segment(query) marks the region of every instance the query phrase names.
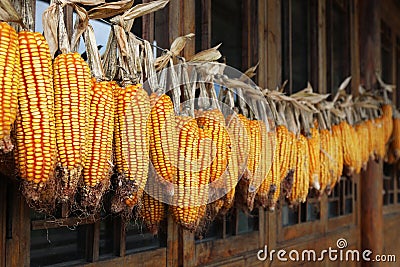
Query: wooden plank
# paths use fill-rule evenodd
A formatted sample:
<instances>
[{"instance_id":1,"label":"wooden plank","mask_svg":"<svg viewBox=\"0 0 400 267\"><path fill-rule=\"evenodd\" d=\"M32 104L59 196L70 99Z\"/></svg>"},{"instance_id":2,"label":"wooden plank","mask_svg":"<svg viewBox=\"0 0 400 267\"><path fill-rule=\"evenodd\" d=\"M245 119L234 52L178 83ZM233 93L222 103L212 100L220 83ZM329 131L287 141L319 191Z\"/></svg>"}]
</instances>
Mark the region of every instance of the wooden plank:
<instances>
[{"instance_id":1,"label":"wooden plank","mask_svg":"<svg viewBox=\"0 0 400 267\"><path fill-rule=\"evenodd\" d=\"M172 43L177 37L181 35L182 31L181 25L181 21L180 19L182 15L182 11L181 2L183 1L177 0L171 0L167 6L169 14L168 17L169 18L168 22L169 28L168 32L169 36L169 44L173 44Z\"/></svg>"},{"instance_id":2,"label":"wooden plank","mask_svg":"<svg viewBox=\"0 0 400 267\"><path fill-rule=\"evenodd\" d=\"M194 233L191 233L191 232L180 227L181 235L181 240L182 242L181 247L183 255L183 265L184 267L188 267L197 266L195 263L195 242Z\"/></svg>"},{"instance_id":3,"label":"wooden plank","mask_svg":"<svg viewBox=\"0 0 400 267\"><path fill-rule=\"evenodd\" d=\"M181 2L183 2L183 15L181 19L182 21L182 35L185 35L191 33L195 33L195 0L186 0ZM193 39L187 42L183 52L183 55L186 59L195 54L195 40L193 37Z\"/></svg>"},{"instance_id":4,"label":"wooden plank","mask_svg":"<svg viewBox=\"0 0 400 267\"><path fill-rule=\"evenodd\" d=\"M317 87L319 93L326 93L327 83L327 66L326 31L326 1L318 1L318 19L317 17L318 23L318 83Z\"/></svg>"},{"instance_id":5,"label":"wooden plank","mask_svg":"<svg viewBox=\"0 0 400 267\"><path fill-rule=\"evenodd\" d=\"M259 56L266 61L266 74L265 72L267 78L266 83L267 88L274 89L281 84L282 77L282 54L281 27L281 1L277 0L267 0L267 14L265 15L267 18L267 45L266 43L267 49L263 49L263 55Z\"/></svg>"},{"instance_id":6,"label":"wooden plank","mask_svg":"<svg viewBox=\"0 0 400 267\"><path fill-rule=\"evenodd\" d=\"M352 93L354 96L358 95L358 88L360 84L360 65L359 42L359 37L358 16L358 12L356 12L358 9L358 0L353 0L350 4L352 5L350 15L350 32L351 66L351 74L352 78L351 85Z\"/></svg>"},{"instance_id":7,"label":"wooden plank","mask_svg":"<svg viewBox=\"0 0 400 267\"><path fill-rule=\"evenodd\" d=\"M154 34L155 30L154 31L155 21L155 17L154 13L151 13L142 17L142 38L151 42L153 42L154 38L155 38ZM143 3L147 3L151 1L149 0L143 0Z\"/></svg>"},{"instance_id":8,"label":"wooden plank","mask_svg":"<svg viewBox=\"0 0 400 267\"><path fill-rule=\"evenodd\" d=\"M201 26L202 32L202 42L201 46L203 50L206 49L210 48L211 44L211 0L201 0L202 12L202 28Z\"/></svg>"},{"instance_id":9,"label":"wooden plank","mask_svg":"<svg viewBox=\"0 0 400 267\"><path fill-rule=\"evenodd\" d=\"M97 222L87 227L91 227L86 231L87 236L86 245L86 253L87 253L86 257L87 261L91 262L95 262L98 261L99 257L99 252L100 232L100 222Z\"/></svg>"},{"instance_id":10,"label":"wooden plank","mask_svg":"<svg viewBox=\"0 0 400 267\"><path fill-rule=\"evenodd\" d=\"M103 267L126 266L142 266L149 267L162 266L166 266L166 248L160 248L158 249L152 250L128 255L124 257L120 257L109 259L103 261L84 264L80 266L89 267Z\"/></svg>"},{"instance_id":11,"label":"wooden plank","mask_svg":"<svg viewBox=\"0 0 400 267\"><path fill-rule=\"evenodd\" d=\"M82 218L73 217L50 220L40 220L32 221L32 230L50 229L54 228L58 228L62 226L73 226L78 225L91 224L99 220L99 216L97 214L97 216Z\"/></svg>"},{"instance_id":12,"label":"wooden plank","mask_svg":"<svg viewBox=\"0 0 400 267\"><path fill-rule=\"evenodd\" d=\"M266 83L267 71L267 64L265 56L265 52L267 47L266 42L266 40L267 36L265 35L266 27L267 27L266 22L266 14L267 16L266 9L267 11L266 1L258 1L258 9L257 7L258 14L257 18L258 22L257 26L258 26L257 30L258 42L258 57L260 61L259 63L257 79L258 85L264 88L268 85Z\"/></svg>"},{"instance_id":13,"label":"wooden plank","mask_svg":"<svg viewBox=\"0 0 400 267\"><path fill-rule=\"evenodd\" d=\"M252 251L259 249L259 237L258 239L259 233L256 231L253 232L229 237L230 238L213 240L206 242L202 242L195 244L195 256L196 260L195 265L204 265L213 263L239 255L249 253Z\"/></svg>"},{"instance_id":14,"label":"wooden plank","mask_svg":"<svg viewBox=\"0 0 400 267\"><path fill-rule=\"evenodd\" d=\"M171 215L168 215L167 222L167 266L170 267L174 267L178 266L179 248L179 243L178 226L173 220Z\"/></svg>"}]
</instances>

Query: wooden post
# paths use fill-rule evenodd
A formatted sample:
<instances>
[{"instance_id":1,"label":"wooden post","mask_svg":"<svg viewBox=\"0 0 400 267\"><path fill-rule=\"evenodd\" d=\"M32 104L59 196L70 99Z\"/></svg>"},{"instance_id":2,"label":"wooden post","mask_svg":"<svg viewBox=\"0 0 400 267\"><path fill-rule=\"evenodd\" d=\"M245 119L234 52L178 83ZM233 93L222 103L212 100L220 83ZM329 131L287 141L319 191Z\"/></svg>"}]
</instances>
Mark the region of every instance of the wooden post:
<instances>
[{"instance_id":1,"label":"wooden post","mask_svg":"<svg viewBox=\"0 0 400 267\"><path fill-rule=\"evenodd\" d=\"M383 187L382 168L382 161L377 162L370 160L366 171L362 173L362 176L360 184L361 188L361 244L363 250L368 249L372 251L374 255L383 253L383 216L382 207L383 203L382 194ZM368 89L374 88L376 81L375 72L380 70L380 14L379 10L381 1L375 0L358 1L359 21L360 67L360 76L361 84ZM364 266L379 266L379 263L371 262L366 262Z\"/></svg>"}]
</instances>

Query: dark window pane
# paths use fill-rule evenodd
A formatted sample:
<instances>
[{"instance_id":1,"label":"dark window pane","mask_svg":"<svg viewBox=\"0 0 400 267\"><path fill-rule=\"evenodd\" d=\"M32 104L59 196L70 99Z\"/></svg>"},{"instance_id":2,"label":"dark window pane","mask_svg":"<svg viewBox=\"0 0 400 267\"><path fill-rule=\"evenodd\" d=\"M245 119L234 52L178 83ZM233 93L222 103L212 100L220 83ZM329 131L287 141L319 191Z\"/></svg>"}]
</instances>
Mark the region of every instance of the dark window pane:
<instances>
[{"instance_id":1,"label":"dark window pane","mask_svg":"<svg viewBox=\"0 0 400 267\"><path fill-rule=\"evenodd\" d=\"M256 209L249 215L247 215L241 211L238 212L238 234L246 233L258 230L258 209Z\"/></svg>"},{"instance_id":2,"label":"dark window pane","mask_svg":"<svg viewBox=\"0 0 400 267\"><path fill-rule=\"evenodd\" d=\"M226 64L242 70L242 0L212 0L212 17L211 21L212 25L212 35L211 40L212 46L222 43L220 50L222 54L226 57Z\"/></svg>"},{"instance_id":3,"label":"dark window pane","mask_svg":"<svg viewBox=\"0 0 400 267\"><path fill-rule=\"evenodd\" d=\"M314 203L308 203L307 206L307 221L315 221L320 219L320 203L318 202Z\"/></svg>"},{"instance_id":4,"label":"dark window pane","mask_svg":"<svg viewBox=\"0 0 400 267\"><path fill-rule=\"evenodd\" d=\"M345 209L344 214L351 214L353 211L353 203L352 199L346 199L345 202Z\"/></svg>"},{"instance_id":5,"label":"dark window pane","mask_svg":"<svg viewBox=\"0 0 400 267\"><path fill-rule=\"evenodd\" d=\"M327 32L328 66L327 72L328 86L328 91L335 95L338 88L341 83L346 77L350 76L350 30L348 6L348 1L343 1L327 0Z\"/></svg>"},{"instance_id":6,"label":"dark window pane","mask_svg":"<svg viewBox=\"0 0 400 267\"><path fill-rule=\"evenodd\" d=\"M333 201L330 201L328 204L328 218L331 218L339 216L339 201L337 200Z\"/></svg>"},{"instance_id":7,"label":"dark window pane","mask_svg":"<svg viewBox=\"0 0 400 267\"><path fill-rule=\"evenodd\" d=\"M301 203L299 209L300 207L300 222L306 222L307 220L307 203Z\"/></svg>"},{"instance_id":8,"label":"dark window pane","mask_svg":"<svg viewBox=\"0 0 400 267\"><path fill-rule=\"evenodd\" d=\"M309 16L308 1L300 0L292 0L291 14L292 16L292 77L292 92L296 92L300 90L305 88L309 79L309 62L308 58L309 52L308 48L309 46L309 32L308 28Z\"/></svg>"},{"instance_id":9,"label":"dark window pane","mask_svg":"<svg viewBox=\"0 0 400 267\"><path fill-rule=\"evenodd\" d=\"M86 226L77 226L74 230L64 227L55 229L41 230L35 230L31 231L31 243L30 254L31 266L45 266L62 263L65 266L84 262L85 254Z\"/></svg>"},{"instance_id":10,"label":"dark window pane","mask_svg":"<svg viewBox=\"0 0 400 267\"><path fill-rule=\"evenodd\" d=\"M382 20L381 25L381 57L382 71L381 75L384 82L391 83L393 79L392 78L392 50L391 29Z\"/></svg>"},{"instance_id":11,"label":"dark window pane","mask_svg":"<svg viewBox=\"0 0 400 267\"><path fill-rule=\"evenodd\" d=\"M207 241L216 239L222 237L222 221L218 219L208 223L205 229L202 229L201 233L195 236L196 240L201 242L202 241Z\"/></svg>"},{"instance_id":12,"label":"dark window pane","mask_svg":"<svg viewBox=\"0 0 400 267\"><path fill-rule=\"evenodd\" d=\"M100 221L100 239L99 252L100 256L107 255L112 255L114 250L114 219L111 217L109 217Z\"/></svg>"},{"instance_id":13,"label":"dark window pane","mask_svg":"<svg viewBox=\"0 0 400 267\"><path fill-rule=\"evenodd\" d=\"M298 207L294 207L292 208L285 204L282 208L282 218L283 226L287 226L297 224L298 222Z\"/></svg>"},{"instance_id":14,"label":"dark window pane","mask_svg":"<svg viewBox=\"0 0 400 267\"><path fill-rule=\"evenodd\" d=\"M159 236L154 236L149 232L147 232L145 227L142 223L138 222L132 222L127 225L126 230L126 247L127 253L133 253L146 250L157 248L161 246L161 242L160 241Z\"/></svg>"}]
</instances>

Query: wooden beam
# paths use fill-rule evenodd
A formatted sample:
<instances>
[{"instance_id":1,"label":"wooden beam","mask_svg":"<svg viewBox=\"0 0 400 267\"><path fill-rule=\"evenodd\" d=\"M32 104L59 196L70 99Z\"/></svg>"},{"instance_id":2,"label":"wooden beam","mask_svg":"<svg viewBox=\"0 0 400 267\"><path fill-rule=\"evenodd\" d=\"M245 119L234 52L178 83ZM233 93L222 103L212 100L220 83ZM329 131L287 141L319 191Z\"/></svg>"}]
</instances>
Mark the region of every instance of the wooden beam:
<instances>
[{"instance_id":1,"label":"wooden beam","mask_svg":"<svg viewBox=\"0 0 400 267\"><path fill-rule=\"evenodd\" d=\"M327 83L327 59L326 36L326 1L318 1L318 13L317 17L318 25L318 86L318 93L326 93Z\"/></svg>"},{"instance_id":2,"label":"wooden beam","mask_svg":"<svg viewBox=\"0 0 400 267\"><path fill-rule=\"evenodd\" d=\"M182 27L182 31L181 35L185 35L191 33L195 33L195 0L186 0L184 1L183 2L183 15L181 18ZM184 57L187 58L195 54L195 40L193 37L193 39L187 42L183 52Z\"/></svg>"},{"instance_id":3,"label":"wooden beam","mask_svg":"<svg viewBox=\"0 0 400 267\"><path fill-rule=\"evenodd\" d=\"M281 1L277 0L267 0L267 13L263 16L266 16L267 24L267 42L266 47L268 48L263 50L264 55L261 55L260 58L264 59L266 66L266 74L265 72L267 78L266 83L267 88L274 89L281 84L282 77L282 55L281 28Z\"/></svg>"},{"instance_id":4,"label":"wooden beam","mask_svg":"<svg viewBox=\"0 0 400 267\"><path fill-rule=\"evenodd\" d=\"M211 44L211 0L201 0L202 12L202 28L201 26L202 32L202 42L201 46L202 50L210 48Z\"/></svg>"},{"instance_id":5,"label":"wooden beam","mask_svg":"<svg viewBox=\"0 0 400 267\"><path fill-rule=\"evenodd\" d=\"M155 29L154 31L155 22L154 17L155 17L154 13L151 13L142 17L142 38L151 42L153 42L154 38L155 38L154 33ZM143 0L143 3L147 3L151 1L149 0Z\"/></svg>"},{"instance_id":6,"label":"wooden beam","mask_svg":"<svg viewBox=\"0 0 400 267\"><path fill-rule=\"evenodd\" d=\"M185 267L189 267L196 266L195 261L196 263L195 250L195 242L194 233L191 233L191 232L180 227L181 239L181 245L182 261L183 259L182 266Z\"/></svg>"},{"instance_id":7,"label":"wooden beam","mask_svg":"<svg viewBox=\"0 0 400 267\"><path fill-rule=\"evenodd\" d=\"M169 22L168 20L169 26L169 32L168 30L169 38L169 44L173 44L172 43L177 37L181 35L182 31L181 25L182 7L182 1L180 0L171 0L168 5L169 15Z\"/></svg>"},{"instance_id":8,"label":"wooden beam","mask_svg":"<svg viewBox=\"0 0 400 267\"><path fill-rule=\"evenodd\" d=\"M258 28L258 35L257 33L258 39L258 57L260 61L259 63L257 79L258 83L258 85L264 88L267 86L266 82L267 70L267 66L266 57L265 57L267 45L266 44L266 40L267 38L265 34L266 29L267 25L266 26L267 20L266 21L267 9L267 4L265 0L259 0L258 3L257 11L258 13L257 17L258 23L257 22Z\"/></svg>"},{"instance_id":9,"label":"wooden beam","mask_svg":"<svg viewBox=\"0 0 400 267\"><path fill-rule=\"evenodd\" d=\"M354 96L358 95L358 88L360 84L360 64L359 41L359 29L358 22L359 24L358 15L358 6L359 0L354 0L349 3L353 6L350 7L351 11L350 16L350 36L351 58L351 72L352 80L351 85L352 93Z\"/></svg>"},{"instance_id":10,"label":"wooden beam","mask_svg":"<svg viewBox=\"0 0 400 267\"><path fill-rule=\"evenodd\" d=\"M174 221L171 215L168 215L167 220L167 266L170 267L174 267L179 265L179 259L178 261L179 255L179 237L178 226Z\"/></svg>"}]
</instances>

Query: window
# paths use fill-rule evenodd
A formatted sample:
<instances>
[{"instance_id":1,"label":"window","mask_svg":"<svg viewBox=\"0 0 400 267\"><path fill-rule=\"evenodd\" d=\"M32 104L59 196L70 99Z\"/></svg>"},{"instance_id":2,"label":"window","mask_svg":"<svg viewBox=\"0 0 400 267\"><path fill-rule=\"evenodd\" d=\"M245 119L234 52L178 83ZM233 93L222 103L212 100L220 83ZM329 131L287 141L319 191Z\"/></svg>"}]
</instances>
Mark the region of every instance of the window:
<instances>
[{"instance_id":1,"label":"window","mask_svg":"<svg viewBox=\"0 0 400 267\"><path fill-rule=\"evenodd\" d=\"M383 204L386 205L392 205L394 204L395 184L394 166L386 163L384 163L383 168L383 196Z\"/></svg>"},{"instance_id":2,"label":"window","mask_svg":"<svg viewBox=\"0 0 400 267\"><path fill-rule=\"evenodd\" d=\"M350 177L342 177L339 183L335 185L335 186L328 198L328 218L332 218L345 215L351 214L353 211L353 183Z\"/></svg>"},{"instance_id":3,"label":"window","mask_svg":"<svg viewBox=\"0 0 400 267\"><path fill-rule=\"evenodd\" d=\"M293 93L303 89L307 86L308 81L315 85L317 81L317 41L317 18L316 13L317 5L317 1L309 0L284 0L282 3L282 80L288 80L287 93Z\"/></svg>"},{"instance_id":4,"label":"window","mask_svg":"<svg viewBox=\"0 0 400 267\"><path fill-rule=\"evenodd\" d=\"M282 224L284 227L303 223L308 222L316 221L320 219L320 202L317 197L314 190L310 190L308 197L306 202L293 207L288 205L286 202L282 207Z\"/></svg>"},{"instance_id":5,"label":"window","mask_svg":"<svg viewBox=\"0 0 400 267\"><path fill-rule=\"evenodd\" d=\"M127 223L120 218L105 212L97 216L86 218L79 218L78 214L72 212L70 216L66 217L61 216L69 213L64 206L59 208L56 213L58 215L50 218L38 213L31 211L31 242L30 246L31 260L31 266L44 266L56 264L63 262L69 264L67 265L96 261L114 257L137 253L162 247L166 247L166 232L160 230L157 236L153 236L139 219L133 220Z\"/></svg>"},{"instance_id":6,"label":"window","mask_svg":"<svg viewBox=\"0 0 400 267\"><path fill-rule=\"evenodd\" d=\"M224 239L231 236L244 234L253 232L258 231L259 223L258 209L256 208L250 213L252 214L247 214L239 210L235 209L231 210L231 212L222 217L218 217L213 221L206 225L202 232L197 234L195 237L197 242L204 242L212 240L220 239Z\"/></svg>"},{"instance_id":7,"label":"window","mask_svg":"<svg viewBox=\"0 0 400 267\"><path fill-rule=\"evenodd\" d=\"M238 69L242 69L242 0L211 0L211 46L214 46L220 43L222 43L220 50L226 61L227 65L234 67Z\"/></svg>"},{"instance_id":8,"label":"window","mask_svg":"<svg viewBox=\"0 0 400 267\"><path fill-rule=\"evenodd\" d=\"M392 67L392 54L393 56L392 49L392 33L390 27L382 21L381 22L381 69L381 76L382 80L386 83L391 83L393 82Z\"/></svg>"},{"instance_id":9,"label":"window","mask_svg":"<svg viewBox=\"0 0 400 267\"><path fill-rule=\"evenodd\" d=\"M342 81L351 74L350 40L349 1L345 0L327 0L326 5L327 21L326 19L327 29L327 86L328 92L330 92L334 95Z\"/></svg>"}]
</instances>

